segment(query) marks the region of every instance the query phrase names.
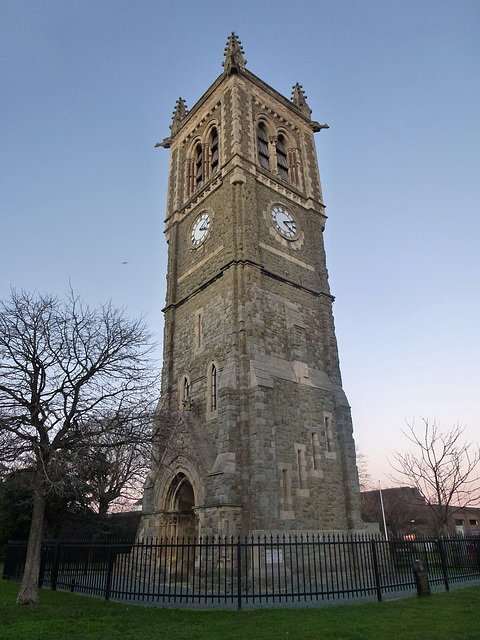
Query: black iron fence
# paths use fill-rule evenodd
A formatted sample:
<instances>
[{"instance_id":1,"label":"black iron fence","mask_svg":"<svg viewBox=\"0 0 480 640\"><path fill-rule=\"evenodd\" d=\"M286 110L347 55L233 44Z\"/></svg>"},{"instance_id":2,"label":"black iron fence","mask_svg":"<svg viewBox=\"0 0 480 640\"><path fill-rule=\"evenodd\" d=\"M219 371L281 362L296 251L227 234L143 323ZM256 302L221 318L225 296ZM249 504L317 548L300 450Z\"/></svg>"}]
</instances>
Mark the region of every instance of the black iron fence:
<instances>
[{"instance_id":1,"label":"black iron fence","mask_svg":"<svg viewBox=\"0 0 480 640\"><path fill-rule=\"evenodd\" d=\"M241 608L245 605L282 604L363 597L381 599L387 594L402 591L415 591L414 562L420 559L428 572L430 585L448 589L452 583L480 578L480 538L459 537L446 539L396 540L357 536L305 536L254 538L218 538L163 540L151 539L132 542L112 541L48 541L43 544L40 574L40 586L99 596L104 598L142 603L205 606L227 606ZM8 547L3 576L7 580L20 580L23 572L26 550L26 542L11 542Z\"/></svg>"}]
</instances>

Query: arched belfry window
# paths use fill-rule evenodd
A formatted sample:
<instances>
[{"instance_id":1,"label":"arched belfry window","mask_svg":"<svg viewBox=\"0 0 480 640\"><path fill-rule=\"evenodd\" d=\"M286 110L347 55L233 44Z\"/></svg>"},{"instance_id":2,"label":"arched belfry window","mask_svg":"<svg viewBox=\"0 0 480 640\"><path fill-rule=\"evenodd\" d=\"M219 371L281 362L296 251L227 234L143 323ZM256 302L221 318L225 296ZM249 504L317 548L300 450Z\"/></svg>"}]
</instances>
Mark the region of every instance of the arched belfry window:
<instances>
[{"instance_id":1,"label":"arched belfry window","mask_svg":"<svg viewBox=\"0 0 480 640\"><path fill-rule=\"evenodd\" d=\"M262 121L258 124L257 133L258 159L259 165L266 169L270 169L269 156L269 150L268 139L265 125Z\"/></svg>"},{"instance_id":2,"label":"arched belfry window","mask_svg":"<svg viewBox=\"0 0 480 640\"><path fill-rule=\"evenodd\" d=\"M219 163L219 146L218 133L216 128L213 128L211 132L210 139L210 174L212 175L216 173L218 169Z\"/></svg>"},{"instance_id":3,"label":"arched belfry window","mask_svg":"<svg viewBox=\"0 0 480 640\"><path fill-rule=\"evenodd\" d=\"M267 129L267 123L261 119L257 126L257 144L258 164L263 168L273 172L284 181L289 182L294 185L299 185L299 177L298 154L293 140L282 131L277 131L272 135Z\"/></svg>"},{"instance_id":4,"label":"arched belfry window","mask_svg":"<svg viewBox=\"0 0 480 640\"><path fill-rule=\"evenodd\" d=\"M277 170L279 175L283 180L288 181L289 179L289 171L287 155L287 149L284 136L280 133L277 138L276 146L277 166Z\"/></svg>"},{"instance_id":5,"label":"arched belfry window","mask_svg":"<svg viewBox=\"0 0 480 640\"><path fill-rule=\"evenodd\" d=\"M219 141L218 130L216 127L212 127L202 140L198 139L189 150L186 160L186 197L190 197L208 181L210 177L219 171Z\"/></svg>"}]
</instances>

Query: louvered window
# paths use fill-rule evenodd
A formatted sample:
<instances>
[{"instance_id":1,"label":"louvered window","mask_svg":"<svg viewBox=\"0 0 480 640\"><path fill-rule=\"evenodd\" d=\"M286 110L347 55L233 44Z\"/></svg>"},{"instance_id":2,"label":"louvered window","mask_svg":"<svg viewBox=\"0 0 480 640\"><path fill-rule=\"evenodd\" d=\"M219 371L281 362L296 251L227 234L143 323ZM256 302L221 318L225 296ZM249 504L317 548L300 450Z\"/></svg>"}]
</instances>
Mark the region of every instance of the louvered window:
<instances>
[{"instance_id":1,"label":"louvered window","mask_svg":"<svg viewBox=\"0 0 480 640\"><path fill-rule=\"evenodd\" d=\"M199 188L203 181L203 160L202 147L199 143L195 150L195 180L196 188Z\"/></svg>"},{"instance_id":2,"label":"louvered window","mask_svg":"<svg viewBox=\"0 0 480 640\"><path fill-rule=\"evenodd\" d=\"M277 161L277 168L279 176L284 180L287 181L289 180L288 170L287 151L283 135L279 135L277 141L276 147Z\"/></svg>"},{"instance_id":3,"label":"louvered window","mask_svg":"<svg viewBox=\"0 0 480 640\"><path fill-rule=\"evenodd\" d=\"M268 140L267 135L265 130L265 126L263 123L259 123L258 128L258 157L259 163L263 168L268 169L270 168L269 163L269 155Z\"/></svg>"},{"instance_id":4,"label":"louvered window","mask_svg":"<svg viewBox=\"0 0 480 640\"><path fill-rule=\"evenodd\" d=\"M215 128L212 130L211 137L210 149L211 155L211 175L217 172L218 168L219 159L218 138L217 130Z\"/></svg>"}]
</instances>

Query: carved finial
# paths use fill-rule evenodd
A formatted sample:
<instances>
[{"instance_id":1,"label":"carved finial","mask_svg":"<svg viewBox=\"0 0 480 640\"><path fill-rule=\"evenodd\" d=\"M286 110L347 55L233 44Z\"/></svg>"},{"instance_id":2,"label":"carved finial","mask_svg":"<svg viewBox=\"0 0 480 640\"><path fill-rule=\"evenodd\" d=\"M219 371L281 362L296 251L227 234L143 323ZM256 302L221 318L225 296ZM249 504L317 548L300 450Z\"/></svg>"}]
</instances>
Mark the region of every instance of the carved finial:
<instances>
[{"instance_id":1,"label":"carved finial","mask_svg":"<svg viewBox=\"0 0 480 640\"><path fill-rule=\"evenodd\" d=\"M293 87L292 98L293 103L298 107L302 107L306 102L306 96L303 90L303 86L297 82Z\"/></svg>"},{"instance_id":2,"label":"carved finial","mask_svg":"<svg viewBox=\"0 0 480 640\"><path fill-rule=\"evenodd\" d=\"M232 32L227 41L227 45L225 48L225 60L222 64L226 73L228 74L237 73L245 68L246 61L243 55L243 48L236 34Z\"/></svg>"},{"instance_id":3,"label":"carved finial","mask_svg":"<svg viewBox=\"0 0 480 640\"><path fill-rule=\"evenodd\" d=\"M303 90L303 86L297 82L293 87L292 98L292 103L296 106L301 110L303 114L309 118L311 117L311 110L308 105L306 101L307 96L305 94Z\"/></svg>"},{"instance_id":4,"label":"carved finial","mask_svg":"<svg viewBox=\"0 0 480 640\"><path fill-rule=\"evenodd\" d=\"M173 115L172 123L170 127L172 135L174 135L180 126L181 123L187 113L186 104L185 100L180 97L177 101Z\"/></svg>"}]
</instances>

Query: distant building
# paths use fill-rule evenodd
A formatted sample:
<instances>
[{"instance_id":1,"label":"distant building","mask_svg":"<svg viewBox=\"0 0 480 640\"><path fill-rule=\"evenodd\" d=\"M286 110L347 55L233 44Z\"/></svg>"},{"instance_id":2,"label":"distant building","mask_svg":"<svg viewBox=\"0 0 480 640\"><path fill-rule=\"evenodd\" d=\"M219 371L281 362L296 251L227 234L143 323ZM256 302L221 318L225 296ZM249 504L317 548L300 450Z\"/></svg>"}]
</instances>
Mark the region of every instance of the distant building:
<instances>
[{"instance_id":1,"label":"distant building","mask_svg":"<svg viewBox=\"0 0 480 640\"><path fill-rule=\"evenodd\" d=\"M383 502L388 533L392 537L419 536L438 535L438 525L433 512L417 489L410 487L396 487L382 489ZM449 534L473 535L480 535L480 508L469 507L461 508L452 506L449 527ZM364 522L378 522L383 531L383 521L379 490L361 491L361 512Z\"/></svg>"},{"instance_id":2,"label":"distant building","mask_svg":"<svg viewBox=\"0 0 480 640\"><path fill-rule=\"evenodd\" d=\"M453 521L456 533L466 535L480 535L480 508L470 507L466 507L456 511L453 515Z\"/></svg>"}]
</instances>

